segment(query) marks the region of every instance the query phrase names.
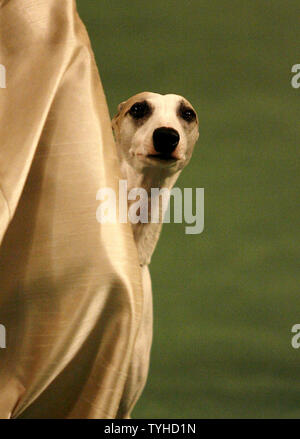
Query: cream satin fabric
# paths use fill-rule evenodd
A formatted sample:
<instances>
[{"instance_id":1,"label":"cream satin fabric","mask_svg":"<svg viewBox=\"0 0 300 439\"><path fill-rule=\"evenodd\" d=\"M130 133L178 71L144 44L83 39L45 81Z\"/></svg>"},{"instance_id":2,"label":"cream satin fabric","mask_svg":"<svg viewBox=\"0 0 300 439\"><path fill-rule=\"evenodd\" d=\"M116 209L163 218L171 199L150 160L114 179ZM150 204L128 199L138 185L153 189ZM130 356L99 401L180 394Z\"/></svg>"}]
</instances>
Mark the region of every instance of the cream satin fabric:
<instances>
[{"instance_id":1,"label":"cream satin fabric","mask_svg":"<svg viewBox=\"0 0 300 439\"><path fill-rule=\"evenodd\" d=\"M5 0L0 3L0 63L5 65L7 73L7 89L0 89L0 321L7 328L7 349L0 349L0 417L51 418L111 418L128 416L144 384L147 374L150 338L143 329L143 298L137 254L129 224L101 225L96 221L97 195L98 188L108 186L118 189L119 167L106 102L86 31L77 14L73 0Z\"/></svg>"}]
</instances>

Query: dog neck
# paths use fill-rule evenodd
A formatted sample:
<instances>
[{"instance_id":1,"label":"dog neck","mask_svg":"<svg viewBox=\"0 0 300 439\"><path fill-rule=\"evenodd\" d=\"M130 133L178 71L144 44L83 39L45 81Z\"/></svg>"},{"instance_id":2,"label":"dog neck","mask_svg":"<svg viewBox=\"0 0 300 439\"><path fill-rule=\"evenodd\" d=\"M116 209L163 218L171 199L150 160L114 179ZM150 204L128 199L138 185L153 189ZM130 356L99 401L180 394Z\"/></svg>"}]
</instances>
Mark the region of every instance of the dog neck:
<instances>
[{"instance_id":1,"label":"dog neck","mask_svg":"<svg viewBox=\"0 0 300 439\"><path fill-rule=\"evenodd\" d=\"M149 264L161 232L163 219L161 202L159 204L159 223L151 223L151 204L153 201L151 198L151 189L154 188L160 189L165 188L171 190L175 183L181 171L174 172L169 168L152 167L146 168L140 173L136 170L126 161L122 161L121 166L122 176L127 180L128 190L129 191L134 188L142 188L146 190L148 195L148 223L143 223L139 222L136 224L132 224L132 226L134 237L137 247L141 266ZM133 202L129 200L128 204L130 205Z\"/></svg>"}]
</instances>

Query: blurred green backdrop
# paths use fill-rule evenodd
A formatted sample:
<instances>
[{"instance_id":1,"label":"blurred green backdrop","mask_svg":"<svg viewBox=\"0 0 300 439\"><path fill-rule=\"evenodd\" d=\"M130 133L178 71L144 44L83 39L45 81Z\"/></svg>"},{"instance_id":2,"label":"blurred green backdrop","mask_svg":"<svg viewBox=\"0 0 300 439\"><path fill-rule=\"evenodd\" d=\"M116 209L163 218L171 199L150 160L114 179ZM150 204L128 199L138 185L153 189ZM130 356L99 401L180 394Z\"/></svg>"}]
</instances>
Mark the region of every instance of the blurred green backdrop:
<instances>
[{"instance_id":1,"label":"blurred green backdrop","mask_svg":"<svg viewBox=\"0 0 300 439\"><path fill-rule=\"evenodd\" d=\"M291 66L300 62L299 44L300 38L299 16L300 5L298 0L188 0L184 1L106 0L77 0L80 15L88 28L112 116L119 102L140 91L173 92L186 96L197 109L200 119L200 138L192 161L180 178L178 187L205 187L205 231L199 235L184 235L184 225L165 225L151 267L154 296L154 337L150 372L147 386L132 416L139 418L251 418L300 417L300 351L291 347L291 326L300 322L298 229L299 205L299 139L300 89L291 88Z\"/></svg>"}]
</instances>

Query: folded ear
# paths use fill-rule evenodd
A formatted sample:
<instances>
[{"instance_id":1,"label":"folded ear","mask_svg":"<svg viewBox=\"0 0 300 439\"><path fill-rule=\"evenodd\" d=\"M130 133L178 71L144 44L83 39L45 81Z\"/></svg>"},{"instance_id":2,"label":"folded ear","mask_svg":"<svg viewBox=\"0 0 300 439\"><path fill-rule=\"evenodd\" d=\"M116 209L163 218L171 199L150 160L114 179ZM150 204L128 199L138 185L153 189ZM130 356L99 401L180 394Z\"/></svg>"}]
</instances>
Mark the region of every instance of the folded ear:
<instances>
[{"instance_id":1,"label":"folded ear","mask_svg":"<svg viewBox=\"0 0 300 439\"><path fill-rule=\"evenodd\" d=\"M117 108L118 111L117 112L114 116L112 120L113 124L116 119L117 119L125 105L126 101L124 101L120 103Z\"/></svg>"},{"instance_id":2,"label":"folded ear","mask_svg":"<svg viewBox=\"0 0 300 439\"><path fill-rule=\"evenodd\" d=\"M112 120L112 128L116 135L117 128L118 126L118 122L121 112L125 105L126 101L124 101L120 103L117 108L118 111L117 114L115 114Z\"/></svg>"},{"instance_id":3,"label":"folded ear","mask_svg":"<svg viewBox=\"0 0 300 439\"><path fill-rule=\"evenodd\" d=\"M124 106L126 102L127 101L125 101L121 102L118 106L118 112L120 113Z\"/></svg>"}]
</instances>

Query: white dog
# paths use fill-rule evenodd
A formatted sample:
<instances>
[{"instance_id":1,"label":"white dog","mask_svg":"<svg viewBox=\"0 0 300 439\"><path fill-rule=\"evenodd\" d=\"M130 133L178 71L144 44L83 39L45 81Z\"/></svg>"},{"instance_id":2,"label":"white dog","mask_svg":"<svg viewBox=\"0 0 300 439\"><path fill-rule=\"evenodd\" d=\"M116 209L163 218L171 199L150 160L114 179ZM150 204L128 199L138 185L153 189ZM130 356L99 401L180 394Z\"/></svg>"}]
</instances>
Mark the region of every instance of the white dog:
<instances>
[{"instance_id":1,"label":"white dog","mask_svg":"<svg viewBox=\"0 0 300 439\"><path fill-rule=\"evenodd\" d=\"M197 115L190 103L185 98L173 94L163 95L147 92L142 92L119 104L118 113L113 119L112 124L116 140L123 178L127 180L129 190L137 187L141 187L147 190L149 199L151 201L151 188L166 188L171 189L175 183L181 171L190 160L194 146L199 136ZM160 223L138 223L132 225L141 265L148 265L158 240L162 225L161 220Z\"/></svg>"},{"instance_id":2,"label":"white dog","mask_svg":"<svg viewBox=\"0 0 300 439\"><path fill-rule=\"evenodd\" d=\"M127 182L129 191L133 188L145 188L148 194L148 199L151 204L151 188L166 188L171 190L181 171L188 163L199 135L198 128L198 119L195 111L191 104L183 97L173 94L161 95L156 93L144 92L138 94L119 104L117 114L112 121L112 125L116 140L117 148L120 160L122 176ZM149 222L132 224L134 238L136 243L141 267L144 297L144 311L141 328L134 356L139 358L131 368L131 380L138 380L141 384L141 391L146 380L152 336L152 296L151 281L148 266L159 237L162 225L162 212L158 223ZM141 392L133 396L134 403Z\"/></svg>"}]
</instances>

